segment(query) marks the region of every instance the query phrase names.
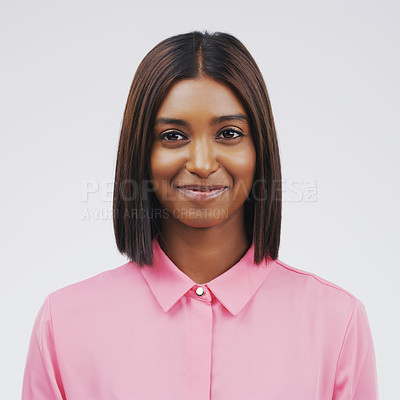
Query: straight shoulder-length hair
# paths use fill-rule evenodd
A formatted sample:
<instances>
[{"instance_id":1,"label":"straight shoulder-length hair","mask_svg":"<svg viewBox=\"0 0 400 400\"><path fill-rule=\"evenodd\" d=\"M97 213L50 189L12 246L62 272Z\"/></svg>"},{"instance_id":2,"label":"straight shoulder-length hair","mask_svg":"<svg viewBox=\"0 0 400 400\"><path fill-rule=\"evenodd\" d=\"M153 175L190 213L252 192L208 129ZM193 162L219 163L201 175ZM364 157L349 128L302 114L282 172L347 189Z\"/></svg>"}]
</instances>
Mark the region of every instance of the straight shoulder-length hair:
<instances>
[{"instance_id":1,"label":"straight shoulder-length hair","mask_svg":"<svg viewBox=\"0 0 400 400\"><path fill-rule=\"evenodd\" d=\"M162 208L152 189L150 177L150 162L149 157L153 139L152 133L155 116L169 89L180 80L206 76L229 87L241 101L249 118L256 154L256 168L252 188L244 204L245 226L249 242L254 244L254 263L258 265L268 258L275 260L278 256L281 226L281 169L277 137L269 98L263 77L255 61L242 42L230 34L221 32L194 31L173 36L162 41L149 51L136 70L130 89L123 117L116 164L113 200L113 226L118 250L139 266L153 264L152 241L155 235L160 231L163 213Z\"/></svg>"}]
</instances>

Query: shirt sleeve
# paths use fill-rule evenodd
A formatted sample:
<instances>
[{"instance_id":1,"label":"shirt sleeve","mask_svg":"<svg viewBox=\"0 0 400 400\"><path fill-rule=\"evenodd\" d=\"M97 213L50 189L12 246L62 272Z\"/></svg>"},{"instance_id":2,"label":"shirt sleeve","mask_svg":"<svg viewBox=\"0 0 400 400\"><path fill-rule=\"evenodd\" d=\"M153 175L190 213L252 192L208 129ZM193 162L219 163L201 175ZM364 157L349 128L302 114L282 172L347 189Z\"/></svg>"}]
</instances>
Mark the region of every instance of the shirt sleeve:
<instances>
[{"instance_id":1,"label":"shirt sleeve","mask_svg":"<svg viewBox=\"0 0 400 400\"><path fill-rule=\"evenodd\" d=\"M378 390L375 353L371 332L365 308L363 304L360 300L356 299L352 314L345 335L338 361L333 395L332 400L378 400Z\"/></svg>"},{"instance_id":2,"label":"shirt sleeve","mask_svg":"<svg viewBox=\"0 0 400 400\"><path fill-rule=\"evenodd\" d=\"M48 294L36 317L31 335L26 361L23 380L22 395L22 400L64 400L66 399L62 384L61 378L56 356L52 325L50 301Z\"/></svg>"}]
</instances>

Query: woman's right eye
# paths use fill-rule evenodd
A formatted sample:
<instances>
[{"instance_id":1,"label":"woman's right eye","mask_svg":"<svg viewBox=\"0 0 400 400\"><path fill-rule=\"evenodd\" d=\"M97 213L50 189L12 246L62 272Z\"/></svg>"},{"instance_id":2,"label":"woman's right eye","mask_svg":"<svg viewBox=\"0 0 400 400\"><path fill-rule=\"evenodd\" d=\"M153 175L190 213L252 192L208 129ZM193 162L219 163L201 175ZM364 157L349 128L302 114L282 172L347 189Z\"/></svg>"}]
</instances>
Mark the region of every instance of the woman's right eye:
<instances>
[{"instance_id":1,"label":"woman's right eye","mask_svg":"<svg viewBox=\"0 0 400 400\"><path fill-rule=\"evenodd\" d=\"M160 139L165 141L170 142L178 141L183 140L178 138L177 137L181 136L184 140L185 139L187 138L182 134L178 132L174 131L170 131L160 135Z\"/></svg>"}]
</instances>

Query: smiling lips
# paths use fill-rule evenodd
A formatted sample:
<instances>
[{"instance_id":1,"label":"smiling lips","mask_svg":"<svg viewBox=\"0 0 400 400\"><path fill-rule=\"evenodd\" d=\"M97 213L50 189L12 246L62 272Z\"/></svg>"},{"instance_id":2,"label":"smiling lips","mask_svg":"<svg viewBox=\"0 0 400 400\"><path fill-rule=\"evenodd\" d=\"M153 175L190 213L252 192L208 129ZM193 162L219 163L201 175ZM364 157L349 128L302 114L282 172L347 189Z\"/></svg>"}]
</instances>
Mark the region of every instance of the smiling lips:
<instances>
[{"instance_id":1,"label":"smiling lips","mask_svg":"<svg viewBox=\"0 0 400 400\"><path fill-rule=\"evenodd\" d=\"M191 199L200 200L205 200L209 199L214 198L222 194L229 187L222 185L211 185L207 186L203 185L183 185L177 187L185 196Z\"/></svg>"}]
</instances>

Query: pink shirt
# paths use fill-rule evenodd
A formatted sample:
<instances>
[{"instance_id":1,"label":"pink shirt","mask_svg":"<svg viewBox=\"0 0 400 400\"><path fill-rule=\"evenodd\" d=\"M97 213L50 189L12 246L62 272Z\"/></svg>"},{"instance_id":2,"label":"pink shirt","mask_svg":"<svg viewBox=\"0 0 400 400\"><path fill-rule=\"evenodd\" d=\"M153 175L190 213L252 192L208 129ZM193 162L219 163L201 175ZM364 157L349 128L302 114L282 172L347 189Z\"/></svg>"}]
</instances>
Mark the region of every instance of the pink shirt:
<instances>
[{"instance_id":1,"label":"pink shirt","mask_svg":"<svg viewBox=\"0 0 400 400\"><path fill-rule=\"evenodd\" d=\"M141 268L131 262L55 291L47 296L35 320L26 362L22 393L22 400L267 400L374 400L378 398L374 348L366 312L362 303L347 291L315 275L292 267L279 260L269 261L258 266L253 263L254 247L250 248L238 263L207 284L197 284L173 264L160 247L156 236L153 241L154 265Z\"/></svg>"}]
</instances>

